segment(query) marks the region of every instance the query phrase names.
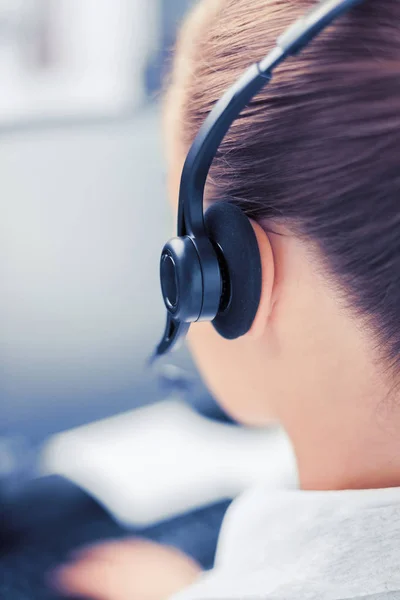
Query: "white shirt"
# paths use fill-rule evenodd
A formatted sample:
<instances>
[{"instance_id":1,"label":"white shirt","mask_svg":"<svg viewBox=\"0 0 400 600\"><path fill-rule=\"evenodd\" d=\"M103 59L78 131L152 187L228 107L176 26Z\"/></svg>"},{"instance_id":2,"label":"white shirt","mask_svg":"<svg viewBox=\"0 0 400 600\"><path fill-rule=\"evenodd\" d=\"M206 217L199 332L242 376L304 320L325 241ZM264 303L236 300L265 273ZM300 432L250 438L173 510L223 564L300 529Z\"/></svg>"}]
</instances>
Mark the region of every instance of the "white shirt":
<instances>
[{"instance_id":1,"label":"white shirt","mask_svg":"<svg viewBox=\"0 0 400 600\"><path fill-rule=\"evenodd\" d=\"M233 503L226 516L221 532L214 569L200 577L197 583L176 596L173 600L256 600L260 599L283 600L348 600L362 598L366 600L400 600L400 489L324 492L287 491L277 492L260 488L246 493Z\"/></svg>"}]
</instances>

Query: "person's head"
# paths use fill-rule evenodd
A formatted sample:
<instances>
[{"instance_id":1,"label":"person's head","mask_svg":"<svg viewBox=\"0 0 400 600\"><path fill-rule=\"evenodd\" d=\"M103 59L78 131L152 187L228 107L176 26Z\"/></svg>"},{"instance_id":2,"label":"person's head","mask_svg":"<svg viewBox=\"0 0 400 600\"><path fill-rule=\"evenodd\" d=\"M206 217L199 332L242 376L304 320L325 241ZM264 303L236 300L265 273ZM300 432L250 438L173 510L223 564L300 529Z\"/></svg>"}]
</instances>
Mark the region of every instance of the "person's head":
<instances>
[{"instance_id":1,"label":"person's head","mask_svg":"<svg viewBox=\"0 0 400 600\"><path fill-rule=\"evenodd\" d=\"M263 291L259 311L250 333L235 341L222 340L209 324L193 324L189 337L192 352L212 392L225 408L243 422L258 425L274 417L282 422L295 442L307 424L315 422L313 452L329 433L350 427L349 439L357 422L361 432L371 420L379 403L387 407L397 393L400 352L400 105L400 3L396 0L367 0L326 31L301 54L277 69L272 83L257 96L230 129L213 164L206 192L206 204L225 200L236 204L254 221L263 265ZM312 6L315 0L200 0L186 22L179 39L165 104L165 126L171 200L177 203L180 175L186 153L209 110L247 66L265 56L280 35L297 17Z\"/></svg>"}]
</instances>

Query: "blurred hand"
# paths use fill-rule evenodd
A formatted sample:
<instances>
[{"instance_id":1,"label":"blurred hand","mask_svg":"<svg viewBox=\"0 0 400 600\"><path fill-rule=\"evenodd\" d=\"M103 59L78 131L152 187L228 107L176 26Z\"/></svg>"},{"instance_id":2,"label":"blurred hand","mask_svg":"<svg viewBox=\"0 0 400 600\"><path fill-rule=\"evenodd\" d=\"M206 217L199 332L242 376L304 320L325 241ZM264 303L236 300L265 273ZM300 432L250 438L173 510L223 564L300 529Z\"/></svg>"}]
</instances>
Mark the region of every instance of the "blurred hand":
<instances>
[{"instance_id":1,"label":"blurred hand","mask_svg":"<svg viewBox=\"0 0 400 600\"><path fill-rule=\"evenodd\" d=\"M129 539L122 541L108 542L84 549L75 554L71 563L58 568L51 578L52 585L63 595L101 600L165 600L194 582L201 572L200 566L193 560L176 549L140 539Z\"/></svg>"}]
</instances>

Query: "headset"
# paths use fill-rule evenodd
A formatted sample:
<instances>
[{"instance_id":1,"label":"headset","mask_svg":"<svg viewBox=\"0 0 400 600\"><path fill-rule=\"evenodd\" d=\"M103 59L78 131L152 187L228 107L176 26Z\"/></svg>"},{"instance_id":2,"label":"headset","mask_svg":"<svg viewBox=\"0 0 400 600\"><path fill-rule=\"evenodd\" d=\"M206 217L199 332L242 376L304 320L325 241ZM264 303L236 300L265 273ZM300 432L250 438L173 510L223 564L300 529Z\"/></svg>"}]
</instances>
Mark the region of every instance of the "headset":
<instances>
[{"instance_id":1,"label":"headset","mask_svg":"<svg viewBox=\"0 0 400 600\"><path fill-rule=\"evenodd\" d=\"M163 337L155 351L153 359L165 354L185 338L191 323L199 321L210 321L220 335L227 339L236 339L249 331L256 315L260 301L262 280L261 263L257 240L249 219L239 208L228 202L217 202L204 213L203 203L205 184L212 162L225 135L233 122L253 97L271 80L274 69L290 56L296 55L337 18L364 0L321 0L317 5L299 19L278 38L276 46L265 58L249 67L231 88L217 102L201 127L187 155L181 175L177 227L177 236L166 243L162 251L160 263L160 275L162 295L167 311L167 322Z\"/></svg>"}]
</instances>

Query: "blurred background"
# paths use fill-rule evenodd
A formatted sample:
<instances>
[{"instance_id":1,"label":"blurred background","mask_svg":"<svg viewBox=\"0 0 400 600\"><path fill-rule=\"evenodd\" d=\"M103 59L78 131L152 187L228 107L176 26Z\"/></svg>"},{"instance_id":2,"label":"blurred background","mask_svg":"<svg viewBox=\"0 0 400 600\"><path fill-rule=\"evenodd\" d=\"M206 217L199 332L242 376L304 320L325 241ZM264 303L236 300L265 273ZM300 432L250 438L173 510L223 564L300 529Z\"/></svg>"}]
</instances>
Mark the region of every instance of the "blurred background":
<instances>
[{"instance_id":1,"label":"blurred background","mask_svg":"<svg viewBox=\"0 0 400 600\"><path fill-rule=\"evenodd\" d=\"M158 391L153 375L144 369L144 364L164 326L164 312L159 290L158 273L159 252L173 225L166 198L165 177L160 130L160 91L179 23L194 0L0 0L0 352L0 434L14 432L40 441L45 435L156 400ZM175 359L189 365L185 350Z\"/></svg>"},{"instance_id":2,"label":"blurred background","mask_svg":"<svg viewBox=\"0 0 400 600\"><path fill-rule=\"evenodd\" d=\"M161 378L145 364L164 330L165 312L159 288L158 264L162 246L175 230L167 199L160 120L163 80L169 66L177 29L194 0L0 0L0 558L0 598L56 600L55 594L49 590L44 577L79 546L108 538L118 538L135 533L175 546L194 557L208 570L212 566L220 524L231 499L264 477L273 485L280 483L287 464L292 469L292 453L282 435L236 427L222 414L201 382L185 348L160 363L175 363Z\"/></svg>"}]
</instances>

